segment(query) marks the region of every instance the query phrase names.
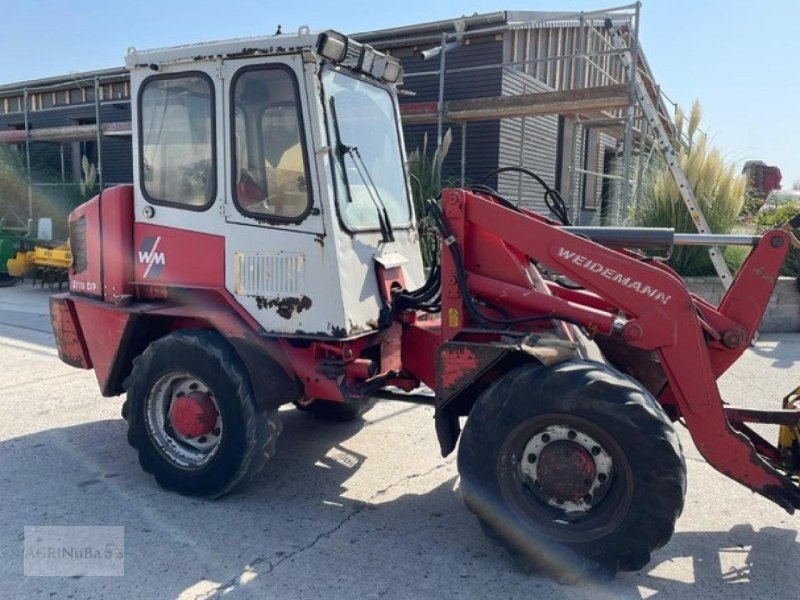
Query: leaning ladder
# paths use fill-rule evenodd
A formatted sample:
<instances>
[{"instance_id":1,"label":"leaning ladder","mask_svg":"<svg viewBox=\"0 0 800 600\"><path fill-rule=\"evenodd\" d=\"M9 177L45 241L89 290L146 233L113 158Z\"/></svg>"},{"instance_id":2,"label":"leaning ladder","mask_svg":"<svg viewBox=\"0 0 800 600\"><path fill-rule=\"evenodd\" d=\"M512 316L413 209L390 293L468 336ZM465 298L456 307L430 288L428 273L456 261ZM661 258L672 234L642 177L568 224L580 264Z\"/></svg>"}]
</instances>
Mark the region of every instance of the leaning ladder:
<instances>
[{"instance_id":1,"label":"leaning ladder","mask_svg":"<svg viewBox=\"0 0 800 600\"><path fill-rule=\"evenodd\" d=\"M613 26L609 18L606 22L606 27L613 47L618 53L623 68L627 76L635 79L634 84L638 100L644 115L655 134L659 148L666 161L692 219L698 232L702 234L712 234L708 223L699 205L686 175L680 164L678 155L672 146L669 136L647 91L637 70L634 72L630 49L625 45L618 27ZM713 265L725 289L729 288L732 282L732 275L718 247L709 247L709 254Z\"/></svg>"}]
</instances>

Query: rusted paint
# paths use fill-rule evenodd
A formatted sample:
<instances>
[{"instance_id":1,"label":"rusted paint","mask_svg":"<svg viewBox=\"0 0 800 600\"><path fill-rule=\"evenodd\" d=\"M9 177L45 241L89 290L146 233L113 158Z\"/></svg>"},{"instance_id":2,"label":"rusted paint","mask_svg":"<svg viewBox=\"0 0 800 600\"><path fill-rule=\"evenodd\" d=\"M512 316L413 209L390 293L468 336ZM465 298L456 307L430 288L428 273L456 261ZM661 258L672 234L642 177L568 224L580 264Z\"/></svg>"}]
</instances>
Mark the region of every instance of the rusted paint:
<instances>
[{"instance_id":1,"label":"rusted paint","mask_svg":"<svg viewBox=\"0 0 800 600\"><path fill-rule=\"evenodd\" d=\"M92 364L71 305L65 295L50 297L51 322L59 357L63 362L73 367L84 369L92 369Z\"/></svg>"},{"instance_id":2,"label":"rusted paint","mask_svg":"<svg viewBox=\"0 0 800 600\"><path fill-rule=\"evenodd\" d=\"M371 319L366 322L364 326L354 323L352 319L348 319L348 325L349 335L358 335L364 333L368 333L375 330L379 329L378 323L375 319Z\"/></svg>"},{"instance_id":3,"label":"rusted paint","mask_svg":"<svg viewBox=\"0 0 800 600\"><path fill-rule=\"evenodd\" d=\"M440 359L441 376L440 383L444 388L448 388L452 387L464 377L475 371L479 364L479 360L476 354L472 349L466 348L459 348L442 352Z\"/></svg>"},{"instance_id":4,"label":"rusted paint","mask_svg":"<svg viewBox=\"0 0 800 600\"><path fill-rule=\"evenodd\" d=\"M331 326L330 333L333 337L340 338L347 337L347 332L343 327L335 326Z\"/></svg>"},{"instance_id":5,"label":"rusted paint","mask_svg":"<svg viewBox=\"0 0 800 600\"><path fill-rule=\"evenodd\" d=\"M255 298L258 310L277 308L277 314L285 319L290 319L296 313L300 313L311 308L313 302L309 297L304 295L299 298L292 297L282 298L277 298L269 299L262 296L256 296Z\"/></svg>"}]
</instances>

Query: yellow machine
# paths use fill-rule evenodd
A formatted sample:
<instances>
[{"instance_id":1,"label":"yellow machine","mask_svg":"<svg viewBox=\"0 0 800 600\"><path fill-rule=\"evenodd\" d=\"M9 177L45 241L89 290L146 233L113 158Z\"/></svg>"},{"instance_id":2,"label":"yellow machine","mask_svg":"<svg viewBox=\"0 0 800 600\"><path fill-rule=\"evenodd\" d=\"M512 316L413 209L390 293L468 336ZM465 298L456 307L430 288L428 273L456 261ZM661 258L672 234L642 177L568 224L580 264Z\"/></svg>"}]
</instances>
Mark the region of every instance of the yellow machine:
<instances>
[{"instance_id":1,"label":"yellow machine","mask_svg":"<svg viewBox=\"0 0 800 600\"><path fill-rule=\"evenodd\" d=\"M797 468L800 464L800 427L796 425L781 425L779 436L779 448L784 464L788 468ZM783 399L783 410L792 410L800 407L800 386Z\"/></svg>"},{"instance_id":2,"label":"yellow machine","mask_svg":"<svg viewBox=\"0 0 800 600\"><path fill-rule=\"evenodd\" d=\"M73 260L69 244L63 244L53 248L48 248L40 246L34 246L33 250L17 252L15 257L11 258L7 261L8 274L12 277L23 277L32 274L34 279L34 284L40 279L42 286L46 283L52 284L57 283L60 287L66 279L67 271Z\"/></svg>"}]
</instances>

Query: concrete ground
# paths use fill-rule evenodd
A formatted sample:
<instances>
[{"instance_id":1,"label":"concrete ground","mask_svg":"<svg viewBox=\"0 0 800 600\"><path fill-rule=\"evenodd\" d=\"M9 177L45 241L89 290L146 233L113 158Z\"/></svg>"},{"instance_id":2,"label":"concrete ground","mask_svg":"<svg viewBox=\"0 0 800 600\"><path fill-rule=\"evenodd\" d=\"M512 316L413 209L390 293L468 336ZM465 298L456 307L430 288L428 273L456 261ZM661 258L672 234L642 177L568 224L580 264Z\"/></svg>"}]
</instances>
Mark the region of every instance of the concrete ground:
<instances>
[{"instance_id":1,"label":"concrete ground","mask_svg":"<svg viewBox=\"0 0 800 600\"><path fill-rule=\"evenodd\" d=\"M430 408L391 402L379 403L361 424L320 424L295 410L286 410L278 455L251 486L213 503L161 491L139 467L134 453L125 440L125 424L119 417L121 398L101 398L92 372L75 370L58 361L47 317L47 291L23 285L0 291L0 563L0 598L503 598L798 598L800 594L800 546L797 542L798 519L715 472L700 457L685 432L681 431L689 472L689 489L685 509L672 540L642 572L620 574L614 582L598 587L563 587L550 580L520 573L502 551L485 539L460 499L454 457L440 458ZM27 525L120 525L125 527L125 577L23 577L23 527ZM733 403L765 407L776 406L781 396L800 383L800 335L765 335L721 381L722 394Z\"/></svg>"}]
</instances>

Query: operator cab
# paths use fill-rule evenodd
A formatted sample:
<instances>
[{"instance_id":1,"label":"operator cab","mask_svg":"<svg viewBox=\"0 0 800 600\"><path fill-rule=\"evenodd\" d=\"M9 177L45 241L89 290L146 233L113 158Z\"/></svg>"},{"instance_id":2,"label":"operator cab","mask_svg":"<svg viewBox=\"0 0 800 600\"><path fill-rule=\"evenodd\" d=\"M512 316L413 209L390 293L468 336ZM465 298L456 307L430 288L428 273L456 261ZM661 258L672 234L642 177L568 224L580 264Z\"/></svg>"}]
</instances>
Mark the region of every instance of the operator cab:
<instances>
[{"instance_id":1,"label":"operator cab","mask_svg":"<svg viewBox=\"0 0 800 600\"><path fill-rule=\"evenodd\" d=\"M377 330L383 304L376 268L392 269L397 282L412 289L424 281L408 180L395 86L403 78L399 61L333 31L313 35L304 27L298 33L145 51L130 49L127 57L136 105L134 112L134 279L140 295L168 296L178 288L221 289L267 332L286 336L351 338Z\"/></svg>"}]
</instances>

